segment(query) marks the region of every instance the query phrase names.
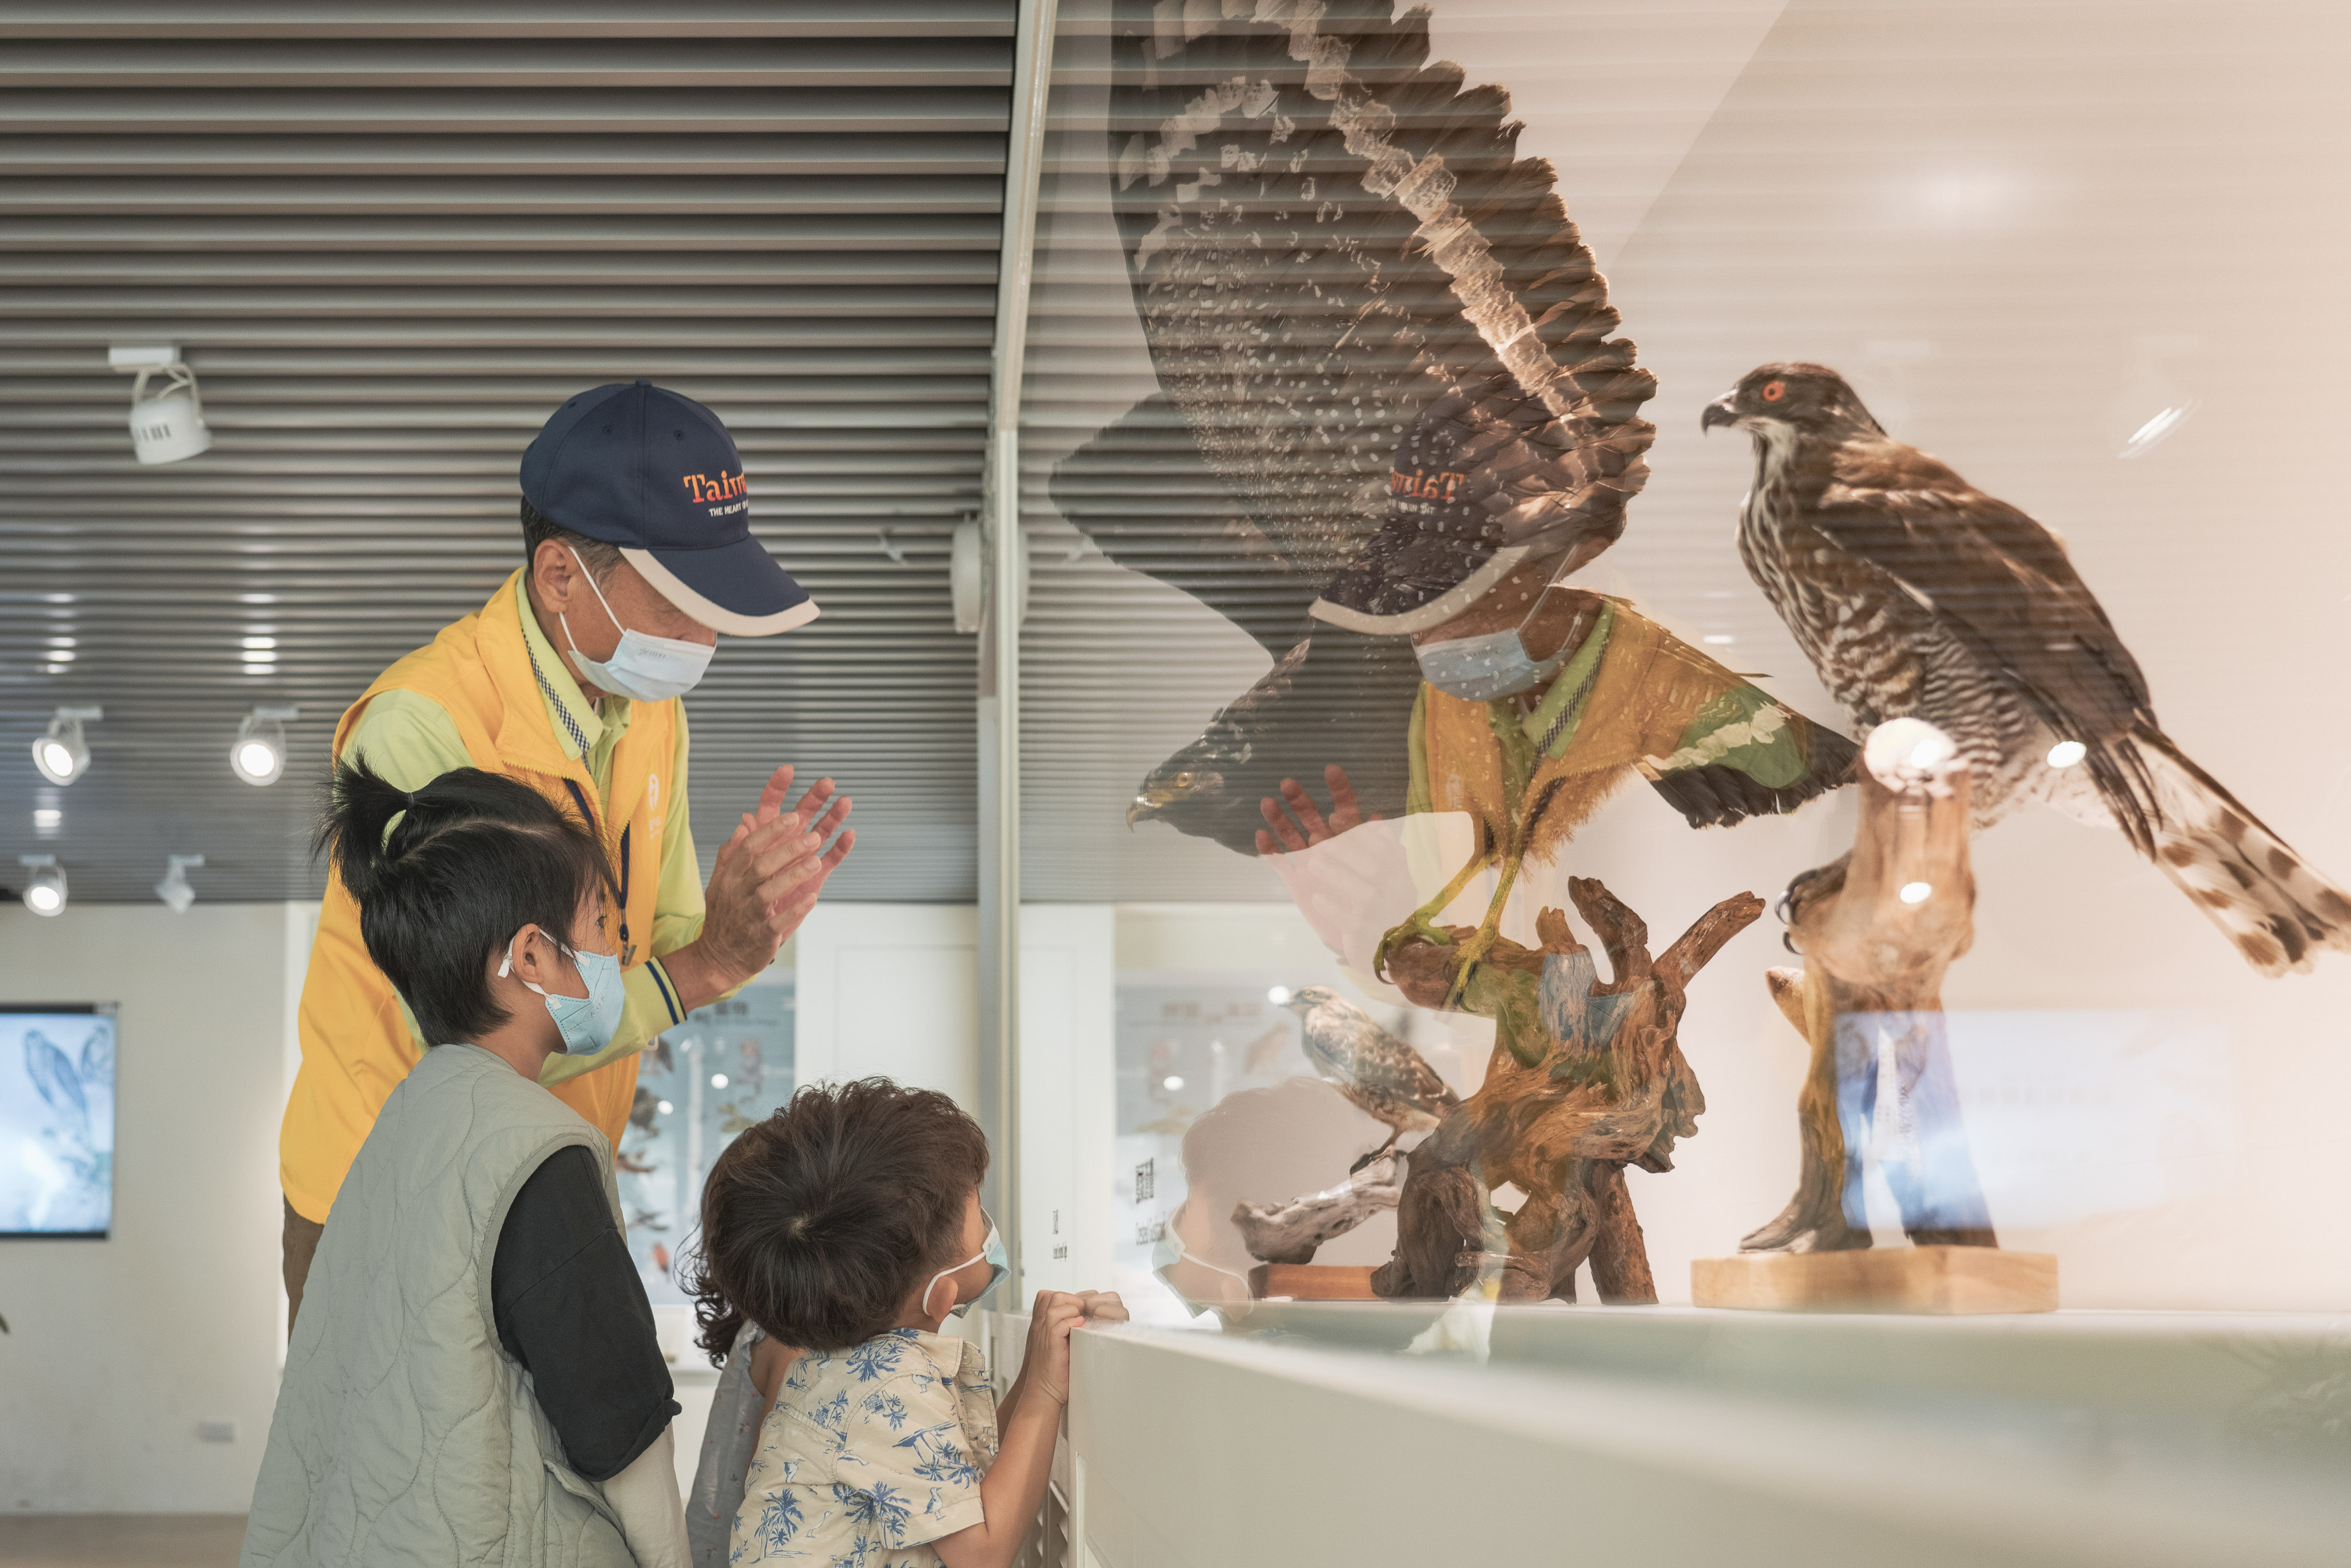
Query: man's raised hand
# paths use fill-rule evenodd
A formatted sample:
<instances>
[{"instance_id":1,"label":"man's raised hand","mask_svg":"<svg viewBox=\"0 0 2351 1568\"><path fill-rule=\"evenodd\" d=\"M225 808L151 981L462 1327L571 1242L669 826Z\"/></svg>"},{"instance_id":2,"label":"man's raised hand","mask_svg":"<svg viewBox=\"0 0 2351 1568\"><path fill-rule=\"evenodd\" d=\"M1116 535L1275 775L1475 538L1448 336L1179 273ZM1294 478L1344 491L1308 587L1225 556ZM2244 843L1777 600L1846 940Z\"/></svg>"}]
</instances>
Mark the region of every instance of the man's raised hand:
<instances>
[{"instance_id":1,"label":"man's raised hand","mask_svg":"<svg viewBox=\"0 0 2351 1568\"><path fill-rule=\"evenodd\" d=\"M1334 764L1325 768L1324 776L1333 806L1327 819L1311 794L1296 779L1283 779L1280 796L1262 797L1259 809L1270 831L1259 829L1255 834L1257 851L1262 856L1305 850L1378 817L1364 815L1343 768Z\"/></svg>"},{"instance_id":2,"label":"man's raised hand","mask_svg":"<svg viewBox=\"0 0 2351 1568\"><path fill-rule=\"evenodd\" d=\"M695 945L709 967L713 997L764 970L816 904L825 882L854 846L855 831L844 827L852 805L828 777L810 787L789 812L781 808L793 784L794 769L789 764L774 771L753 811L745 814L719 852L705 894L705 925Z\"/></svg>"}]
</instances>

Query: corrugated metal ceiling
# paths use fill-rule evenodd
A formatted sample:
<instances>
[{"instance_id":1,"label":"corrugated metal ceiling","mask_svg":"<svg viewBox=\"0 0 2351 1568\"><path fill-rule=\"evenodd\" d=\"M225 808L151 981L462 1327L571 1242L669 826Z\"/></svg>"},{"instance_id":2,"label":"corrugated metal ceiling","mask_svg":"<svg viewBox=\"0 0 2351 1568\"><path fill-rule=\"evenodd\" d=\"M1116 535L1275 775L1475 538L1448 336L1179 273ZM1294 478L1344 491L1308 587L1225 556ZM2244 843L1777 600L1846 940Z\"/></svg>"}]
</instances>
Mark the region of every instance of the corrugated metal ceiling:
<instances>
[{"instance_id":1,"label":"corrugated metal ceiling","mask_svg":"<svg viewBox=\"0 0 2351 1568\"><path fill-rule=\"evenodd\" d=\"M193 883L205 899L305 897L319 886L303 847L313 778L336 716L380 668L479 602L520 559L514 473L523 444L564 395L595 382L649 376L715 407L744 449L760 534L825 605L821 621L779 640L727 640L691 709L696 834L706 858L775 761L835 774L857 798L862 844L833 886L836 896L962 900L973 896L973 640L953 632L946 571L950 528L978 507L1014 7L1011 0L503 5L0 5L0 881L22 852L57 852L79 900L146 899L169 852L207 855ZM105 368L109 343L175 341L200 377L214 450L185 464L141 469L124 430L131 383ZM265 790L237 781L225 758L239 717L254 703L300 704L287 779ZM89 774L67 790L38 779L27 747L58 704L103 705ZM275 639L274 665L248 665L246 639Z\"/></svg>"}]
</instances>

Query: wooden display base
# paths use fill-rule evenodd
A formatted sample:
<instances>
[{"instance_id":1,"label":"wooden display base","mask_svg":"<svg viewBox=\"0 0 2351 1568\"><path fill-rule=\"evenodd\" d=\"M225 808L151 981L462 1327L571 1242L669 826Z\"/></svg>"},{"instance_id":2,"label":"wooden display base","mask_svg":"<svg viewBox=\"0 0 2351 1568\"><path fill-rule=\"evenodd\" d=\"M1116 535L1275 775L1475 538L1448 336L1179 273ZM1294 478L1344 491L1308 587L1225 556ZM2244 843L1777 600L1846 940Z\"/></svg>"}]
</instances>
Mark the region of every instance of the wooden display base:
<instances>
[{"instance_id":1,"label":"wooden display base","mask_svg":"<svg viewBox=\"0 0 2351 1568\"><path fill-rule=\"evenodd\" d=\"M1259 1300L1285 1299L1299 1301L1381 1301L1372 1286L1373 1267L1302 1264L1261 1264L1249 1270L1249 1279L1252 1295Z\"/></svg>"},{"instance_id":2,"label":"wooden display base","mask_svg":"<svg viewBox=\"0 0 2351 1568\"><path fill-rule=\"evenodd\" d=\"M1692 1261L1692 1301L1698 1306L1764 1311L1870 1312L1949 1315L2054 1312L2058 1305L2057 1260L2050 1254L1978 1247L1936 1245L1904 1249L1750 1253Z\"/></svg>"}]
</instances>

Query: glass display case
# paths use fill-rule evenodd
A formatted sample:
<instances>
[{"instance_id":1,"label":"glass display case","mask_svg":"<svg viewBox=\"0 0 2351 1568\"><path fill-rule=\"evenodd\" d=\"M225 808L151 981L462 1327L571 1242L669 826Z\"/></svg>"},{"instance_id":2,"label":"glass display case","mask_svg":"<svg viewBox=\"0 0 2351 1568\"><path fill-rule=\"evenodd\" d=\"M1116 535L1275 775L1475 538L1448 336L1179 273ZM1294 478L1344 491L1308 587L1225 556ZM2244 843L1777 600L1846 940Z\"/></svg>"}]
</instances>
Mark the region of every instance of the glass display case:
<instances>
[{"instance_id":1,"label":"glass display case","mask_svg":"<svg viewBox=\"0 0 2351 1568\"><path fill-rule=\"evenodd\" d=\"M1019 440L1029 591L1021 644L1022 899L1149 912L1170 958L1121 934L1114 1024L1087 1049L1115 1055L1109 1166L1068 1179L1113 1193L1103 1246L1140 1316L1208 1325L1275 1297L1970 1311L2082 1307L2333 1311L2351 1300L2351 1235L2330 1197L2351 1174L2324 1107L2351 1087L2348 744L2324 717L2351 550L2335 518L2333 367L2347 322L2333 282L2344 21L2320 5L2166 9L2126 26L2093 7L1558 6L1520 0L1360 5L1065 3L1055 42Z\"/></svg>"},{"instance_id":2,"label":"glass display case","mask_svg":"<svg viewBox=\"0 0 2351 1568\"><path fill-rule=\"evenodd\" d=\"M658 1307L684 1308L692 1302L674 1272L681 1246L699 1227L703 1187L714 1163L734 1136L789 1101L795 1084L795 980L789 971L772 970L729 998L696 1009L650 1046L640 1067L633 1109L613 1160L631 1251L652 1302Z\"/></svg>"}]
</instances>

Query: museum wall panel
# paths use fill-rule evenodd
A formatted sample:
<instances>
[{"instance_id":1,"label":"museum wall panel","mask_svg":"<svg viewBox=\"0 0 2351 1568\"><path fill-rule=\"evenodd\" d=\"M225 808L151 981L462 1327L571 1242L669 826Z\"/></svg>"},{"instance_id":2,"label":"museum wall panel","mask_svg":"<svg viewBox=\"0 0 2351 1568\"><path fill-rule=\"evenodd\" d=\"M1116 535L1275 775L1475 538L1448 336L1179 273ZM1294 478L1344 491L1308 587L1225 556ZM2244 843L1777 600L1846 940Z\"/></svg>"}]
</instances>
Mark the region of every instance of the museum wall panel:
<instances>
[{"instance_id":1,"label":"museum wall panel","mask_svg":"<svg viewBox=\"0 0 2351 1568\"><path fill-rule=\"evenodd\" d=\"M78 905L72 922L39 918L16 906L0 907L0 1003L117 1003L111 1221L106 1239L9 1239L0 1279L0 1403L9 1414L0 1424L0 1508L42 1511L242 1512L247 1505L277 1394L281 1318L277 1124L284 1103L281 1000L285 904L201 904L180 915L160 905Z\"/></svg>"}]
</instances>

